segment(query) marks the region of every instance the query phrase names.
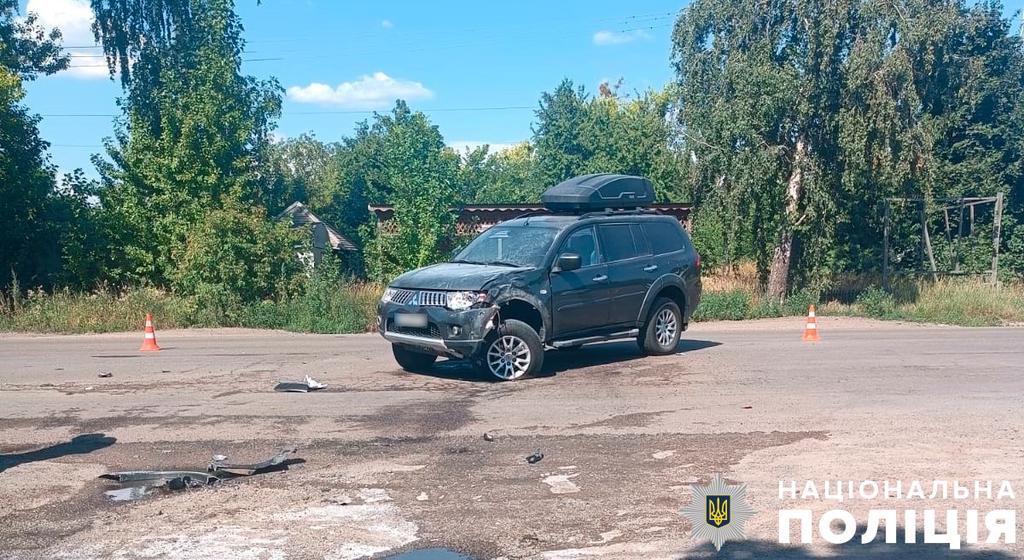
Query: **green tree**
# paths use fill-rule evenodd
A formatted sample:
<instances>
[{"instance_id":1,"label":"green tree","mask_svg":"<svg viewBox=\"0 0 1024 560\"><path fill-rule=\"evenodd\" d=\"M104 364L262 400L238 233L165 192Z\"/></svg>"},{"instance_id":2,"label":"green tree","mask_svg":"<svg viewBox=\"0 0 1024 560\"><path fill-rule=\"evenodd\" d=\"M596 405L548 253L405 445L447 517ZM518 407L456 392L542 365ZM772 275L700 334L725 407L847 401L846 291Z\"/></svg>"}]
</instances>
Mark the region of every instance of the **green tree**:
<instances>
[{"instance_id":1,"label":"green tree","mask_svg":"<svg viewBox=\"0 0 1024 560\"><path fill-rule=\"evenodd\" d=\"M348 192L361 193L369 202L394 205L393 231L379 231L371 224L364 228L366 266L371 279L388 280L403 271L443 260L450 249L456 217L451 210L457 201L458 154L446 147L440 132L423 113L411 111L403 101L398 101L392 113L375 115L372 123L364 122L358 128L355 137L346 141L342 157Z\"/></svg>"},{"instance_id":2,"label":"green tree","mask_svg":"<svg viewBox=\"0 0 1024 560\"><path fill-rule=\"evenodd\" d=\"M475 204L538 203L545 186L538 175L536 152L531 144L524 142L501 151L490 151L489 146L482 146L468 153L463 160L460 171L460 184L463 189L462 200Z\"/></svg>"},{"instance_id":3,"label":"green tree","mask_svg":"<svg viewBox=\"0 0 1024 560\"><path fill-rule=\"evenodd\" d=\"M51 284L56 287L84 290L91 289L104 274L103 264L106 260L107 244L106 240L107 232L102 223L102 210L94 203L99 184L94 180L87 178L81 168L62 176L60 187L50 196L44 218L45 230L50 241L45 254L49 262L60 263L52 275Z\"/></svg>"},{"instance_id":4,"label":"green tree","mask_svg":"<svg viewBox=\"0 0 1024 560\"><path fill-rule=\"evenodd\" d=\"M533 139L536 152L537 173L542 189L580 174L609 172L647 176L654 184L660 199L680 201L689 197L681 176L682 170L677 151L672 148L673 130L666 118L673 97L665 92L647 92L635 98L620 97L615 89L603 85L601 96L591 98L582 87L576 87L570 80L564 80L553 92L542 94Z\"/></svg>"},{"instance_id":5,"label":"green tree","mask_svg":"<svg viewBox=\"0 0 1024 560\"><path fill-rule=\"evenodd\" d=\"M677 22L673 36L673 54L681 99L679 116L688 141L687 147L696 166L695 203L712 200L708 208L722 212L720 228L727 243L749 238L770 296L781 299L787 293L794 259L799 266L818 260L833 237L834 206L835 115L839 106L843 55L849 47L850 4L846 1L793 0L766 4L738 3L716 0L699 0L688 6ZM728 256L738 252L728 247L724 252ZM794 257L794 245L804 253Z\"/></svg>"},{"instance_id":6,"label":"green tree","mask_svg":"<svg viewBox=\"0 0 1024 560\"><path fill-rule=\"evenodd\" d=\"M324 143L311 134L304 134L294 138L290 138L271 144L267 151L267 159L269 163L270 187L266 195L268 210L272 213L279 212L293 202L301 201L318 210L330 206L337 196L341 181L339 166L335 164L340 146L335 143Z\"/></svg>"},{"instance_id":7,"label":"green tree","mask_svg":"<svg viewBox=\"0 0 1024 560\"><path fill-rule=\"evenodd\" d=\"M298 279L304 267L296 255L296 248L301 246L298 236L285 225L271 222L261 207L238 206L232 200L223 207L206 213L195 227L191 227L176 256L180 264L174 270L172 279L178 292L196 298L197 307L207 314L206 319L215 324L233 323L238 318L234 315L245 303L293 295L299 288Z\"/></svg>"},{"instance_id":8,"label":"green tree","mask_svg":"<svg viewBox=\"0 0 1024 560\"><path fill-rule=\"evenodd\" d=\"M538 174L544 184L550 186L569 178L582 174L585 164L593 155L585 139L588 118L587 113L588 96L582 86L577 87L568 79L561 82L552 93L543 92L535 115L537 124L533 127L533 144L536 150L538 163Z\"/></svg>"},{"instance_id":9,"label":"green tree","mask_svg":"<svg viewBox=\"0 0 1024 560\"><path fill-rule=\"evenodd\" d=\"M114 138L106 143L108 160L94 158L104 183L100 195L116 251L111 273L116 280L167 284L171 279L185 277L180 250L209 211L225 208L243 211L270 203L268 176L261 167L273 122L280 110L280 88L275 81L261 81L241 74L242 28L231 0L175 0L154 4L145 0L93 0L96 34L102 45L112 72L118 71L125 95L121 102L124 112Z\"/></svg>"},{"instance_id":10,"label":"green tree","mask_svg":"<svg viewBox=\"0 0 1024 560\"><path fill-rule=\"evenodd\" d=\"M30 114L22 102L24 95L22 83L43 74L51 74L66 67L69 59L60 53L60 32L46 33L37 23L34 14L19 19L17 0L0 0L0 198L3 202L4 225L0 230L0 285L7 286L13 274L20 278L23 285L49 285L52 275L60 266L53 244L52 230L45 222L54 192L54 172L46 153L48 144L41 139L37 126L39 118Z\"/></svg>"},{"instance_id":11,"label":"green tree","mask_svg":"<svg viewBox=\"0 0 1024 560\"><path fill-rule=\"evenodd\" d=\"M997 2L967 3L960 0L846 0L838 2L798 0L761 4L698 0L681 14L673 35L673 58L678 78L679 116L687 179L694 191L696 239L712 263L729 263L742 256L756 258L769 294L779 298L795 286L821 285L837 270L879 270L882 260L882 200L891 196L924 197L930 209L938 198L1008 193L1009 209L1003 227L1012 231L1020 221L1021 176L1022 48ZM895 238L921 238L920 221L901 227ZM1010 240L1004 246L1013 261L1019 251Z\"/></svg>"}]
</instances>

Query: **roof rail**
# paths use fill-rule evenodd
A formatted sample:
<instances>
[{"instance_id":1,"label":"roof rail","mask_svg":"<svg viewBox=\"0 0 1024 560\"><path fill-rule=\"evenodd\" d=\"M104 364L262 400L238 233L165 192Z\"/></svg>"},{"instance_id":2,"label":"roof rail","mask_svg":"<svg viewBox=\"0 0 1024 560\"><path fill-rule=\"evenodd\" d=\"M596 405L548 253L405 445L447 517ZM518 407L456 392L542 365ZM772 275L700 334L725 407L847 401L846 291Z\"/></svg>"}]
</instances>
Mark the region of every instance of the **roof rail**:
<instances>
[{"instance_id":1,"label":"roof rail","mask_svg":"<svg viewBox=\"0 0 1024 560\"><path fill-rule=\"evenodd\" d=\"M605 209L601 211L589 212L580 214L578 219L583 219L595 217L610 216L639 215L658 215L662 214L659 210L651 208L642 208L638 207L633 209Z\"/></svg>"},{"instance_id":2,"label":"roof rail","mask_svg":"<svg viewBox=\"0 0 1024 560\"><path fill-rule=\"evenodd\" d=\"M516 216L512 219L518 219L534 217L535 216L552 215L551 211L545 209L541 209L527 212Z\"/></svg>"}]
</instances>

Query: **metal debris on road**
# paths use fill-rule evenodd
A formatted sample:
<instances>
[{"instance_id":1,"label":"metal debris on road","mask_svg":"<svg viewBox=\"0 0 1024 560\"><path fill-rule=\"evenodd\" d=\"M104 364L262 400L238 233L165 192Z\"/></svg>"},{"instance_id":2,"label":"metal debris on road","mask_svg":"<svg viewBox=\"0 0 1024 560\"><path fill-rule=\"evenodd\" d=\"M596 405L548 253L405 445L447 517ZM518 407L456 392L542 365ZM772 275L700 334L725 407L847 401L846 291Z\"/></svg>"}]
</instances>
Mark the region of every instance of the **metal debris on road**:
<instances>
[{"instance_id":1,"label":"metal debris on road","mask_svg":"<svg viewBox=\"0 0 1024 560\"><path fill-rule=\"evenodd\" d=\"M494 441L494 437L491 433L487 432L483 433L483 438L485 441L492 442Z\"/></svg>"},{"instance_id":2,"label":"metal debris on road","mask_svg":"<svg viewBox=\"0 0 1024 560\"><path fill-rule=\"evenodd\" d=\"M125 488L104 492L113 501L124 501L140 499L149 494L151 489L160 488L175 491L211 485L227 479L247 476L275 470L282 466L286 468L289 457L296 452L295 448L282 450L265 461L252 464L228 464L226 455L214 455L205 472L184 470L152 471L143 470L114 472L100 475L101 478L125 484Z\"/></svg>"},{"instance_id":3,"label":"metal debris on road","mask_svg":"<svg viewBox=\"0 0 1024 560\"><path fill-rule=\"evenodd\" d=\"M108 378L113 377L113 376L112 372L106 371L107 372L102 372L98 374L99 379L100 378Z\"/></svg>"},{"instance_id":4,"label":"metal debris on road","mask_svg":"<svg viewBox=\"0 0 1024 560\"><path fill-rule=\"evenodd\" d=\"M530 464L535 464L539 462L544 458L544 455L539 449L525 459Z\"/></svg>"},{"instance_id":5,"label":"metal debris on road","mask_svg":"<svg viewBox=\"0 0 1024 560\"><path fill-rule=\"evenodd\" d=\"M133 483L137 486L165 486L174 489L174 487L187 488L196 487L215 483L220 480L217 476L206 472L192 471L121 471L100 475L99 478L113 480L120 483Z\"/></svg>"},{"instance_id":6,"label":"metal debris on road","mask_svg":"<svg viewBox=\"0 0 1024 560\"><path fill-rule=\"evenodd\" d=\"M316 380L307 375L302 382L284 381L280 382L275 386L274 390L278 392L298 392L305 393L311 391L318 390L326 388L327 385Z\"/></svg>"},{"instance_id":7,"label":"metal debris on road","mask_svg":"<svg viewBox=\"0 0 1024 560\"><path fill-rule=\"evenodd\" d=\"M327 387L327 385L316 380L312 378L308 375L305 375L304 381L311 390L316 390L323 389Z\"/></svg>"},{"instance_id":8,"label":"metal debris on road","mask_svg":"<svg viewBox=\"0 0 1024 560\"><path fill-rule=\"evenodd\" d=\"M208 467L209 472L221 472L239 476L249 476L278 466L288 460L290 456L296 452L295 448L281 450L276 454L270 458L264 461L252 464L230 464L225 462L227 457L223 455L215 455L212 459Z\"/></svg>"}]
</instances>

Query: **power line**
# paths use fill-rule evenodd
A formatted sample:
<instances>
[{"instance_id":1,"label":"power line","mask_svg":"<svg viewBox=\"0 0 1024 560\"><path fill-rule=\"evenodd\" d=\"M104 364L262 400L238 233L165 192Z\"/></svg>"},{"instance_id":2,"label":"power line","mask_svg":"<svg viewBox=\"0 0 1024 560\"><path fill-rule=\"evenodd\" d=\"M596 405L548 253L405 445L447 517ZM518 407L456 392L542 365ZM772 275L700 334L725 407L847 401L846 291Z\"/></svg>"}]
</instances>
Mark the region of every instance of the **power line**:
<instances>
[{"instance_id":1,"label":"power line","mask_svg":"<svg viewBox=\"0 0 1024 560\"><path fill-rule=\"evenodd\" d=\"M518 105L511 105L507 106L475 107L462 107L415 109L416 112L431 113L462 112L514 111L519 110L534 110L536 106ZM382 112L382 110L324 110L320 111L283 111L281 115L330 115L334 114L341 115L364 114L368 115ZM120 116L116 114L94 113L53 113L39 115L45 118L114 118Z\"/></svg>"}]
</instances>

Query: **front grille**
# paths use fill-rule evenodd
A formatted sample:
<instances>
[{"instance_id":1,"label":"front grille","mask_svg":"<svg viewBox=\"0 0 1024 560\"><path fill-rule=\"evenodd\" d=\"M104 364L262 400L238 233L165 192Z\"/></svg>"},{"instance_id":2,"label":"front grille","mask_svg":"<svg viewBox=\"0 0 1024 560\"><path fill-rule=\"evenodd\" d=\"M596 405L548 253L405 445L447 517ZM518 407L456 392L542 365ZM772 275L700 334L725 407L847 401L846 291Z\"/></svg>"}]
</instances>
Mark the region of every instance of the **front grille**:
<instances>
[{"instance_id":1,"label":"front grille","mask_svg":"<svg viewBox=\"0 0 1024 560\"><path fill-rule=\"evenodd\" d=\"M419 295L419 305L424 306L428 306L445 307L447 304L447 293L440 291L421 291Z\"/></svg>"},{"instance_id":2,"label":"front grille","mask_svg":"<svg viewBox=\"0 0 1024 560\"><path fill-rule=\"evenodd\" d=\"M391 301L397 304L404 305L412 302L416 305L428 307L443 307L447 306L447 292L439 291L423 291L403 289L395 289L395 293L391 296Z\"/></svg>"},{"instance_id":3,"label":"front grille","mask_svg":"<svg viewBox=\"0 0 1024 560\"><path fill-rule=\"evenodd\" d=\"M386 330L389 332L430 338L441 339L442 337L439 327L434 323L428 323L428 327L411 327L394 325L392 321L388 321Z\"/></svg>"},{"instance_id":4,"label":"front grille","mask_svg":"<svg viewBox=\"0 0 1024 560\"><path fill-rule=\"evenodd\" d=\"M398 304L405 304L409 302L416 293L416 290L396 289L394 293L391 298L391 301Z\"/></svg>"}]
</instances>

